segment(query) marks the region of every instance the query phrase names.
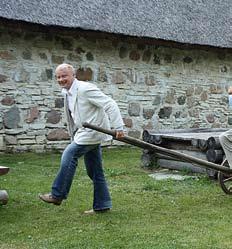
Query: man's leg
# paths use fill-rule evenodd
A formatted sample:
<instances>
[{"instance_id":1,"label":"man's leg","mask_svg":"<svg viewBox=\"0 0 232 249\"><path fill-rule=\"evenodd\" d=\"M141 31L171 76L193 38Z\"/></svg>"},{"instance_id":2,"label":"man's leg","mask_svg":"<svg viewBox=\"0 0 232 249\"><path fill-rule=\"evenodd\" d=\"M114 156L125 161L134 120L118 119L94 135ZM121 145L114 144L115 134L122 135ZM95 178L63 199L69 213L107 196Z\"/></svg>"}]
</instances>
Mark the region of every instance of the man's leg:
<instances>
[{"instance_id":1,"label":"man's leg","mask_svg":"<svg viewBox=\"0 0 232 249\"><path fill-rule=\"evenodd\" d=\"M92 150L85 154L84 159L87 172L88 175L91 179L93 181L94 191L93 210L97 211L101 211L110 209L112 208L112 204L110 195L104 173L102 165L102 158L101 149L100 145L97 145L95 149Z\"/></svg>"},{"instance_id":2,"label":"man's leg","mask_svg":"<svg viewBox=\"0 0 232 249\"><path fill-rule=\"evenodd\" d=\"M74 176L76 171L77 163L78 158L79 158L90 150L94 148L94 146L92 145L79 145L74 142L71 143L71 144L67 146L62 155L60 169L53 183L52 188L52 192L48 194L38 196L43 200L43 201L57 205L60 205L63 199L66 199L70 190L73 179Z\"/></svg>"},{"instance_id":3,"label":"man's leg","mask_svg":"<svg viewBox=\"0 0 232 249\"><path fill-rule=\"evenodd\" d=\"M232 168L232 129L230 130L229 130L221 134L219 137L220 142L223 149L225 153L227 160L229 164L230 168Z\"/></svg>"}]
</instances>

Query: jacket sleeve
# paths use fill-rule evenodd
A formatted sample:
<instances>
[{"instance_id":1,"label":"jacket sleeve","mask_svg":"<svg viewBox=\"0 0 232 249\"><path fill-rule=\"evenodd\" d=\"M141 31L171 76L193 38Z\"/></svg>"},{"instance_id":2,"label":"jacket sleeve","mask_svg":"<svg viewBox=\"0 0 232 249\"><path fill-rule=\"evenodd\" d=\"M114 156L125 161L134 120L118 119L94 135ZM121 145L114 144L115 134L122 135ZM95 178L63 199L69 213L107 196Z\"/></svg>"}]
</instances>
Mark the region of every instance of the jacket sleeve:
<instances>
[{"instance_id":1,"label":"jacket sleeve","mask_svg":"<svg viewBox=\"0 0 232 249\"><path fill-rule=\"evenodd\" d=\"M87 98L90 103L100 108L103 108L108 117L112 128L117 129L123 129L124 123L122 119L120 111L118 106L116 102L110 97L106 95L98 88L93 84L89 84L86 89L84 93L85 97Z\"/></svg>"}]
</instances>

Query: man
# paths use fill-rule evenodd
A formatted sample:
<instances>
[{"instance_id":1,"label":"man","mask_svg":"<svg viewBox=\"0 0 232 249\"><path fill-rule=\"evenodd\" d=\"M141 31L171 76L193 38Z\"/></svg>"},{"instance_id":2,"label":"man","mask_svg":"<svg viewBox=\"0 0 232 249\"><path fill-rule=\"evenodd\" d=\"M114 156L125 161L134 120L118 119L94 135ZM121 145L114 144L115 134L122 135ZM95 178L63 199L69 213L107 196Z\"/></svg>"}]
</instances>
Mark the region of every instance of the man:
<instances>
[{"instance_id":1,"label":"man","mask_svg":"<svg viewBox=\"0 0 232 249\"><path fill-rule=\"evenodd\" d=\"M231 167L232 169L232 129L231 129L227 131L222 133L219 137L220 143L225 153L227 161L228 161L230 169ZM232 104L232 87L230 87L228 88L229 100L229 108L231 108Z\"/></svg>"},{"instance_id":2,"label":"man","mask_svg":"<svg viewBox=\"0 0 232 249\"><path fill-rule=\"evenodd\" d=\"M73 66L68 64L62 64L57 67L55 72L57 81L62 88L62 93L64 94L65 112L65 116L67 120L69 134L70 134L73 140L66 148L62 155L60 169L53 183L51 193L39 195L40 199L45 202L60 205L64 199L67 199L75 172L78 160L82 156L84 156L84 160L88 176L89 176L93 183L94 188L93 209L84 212L90 214L107 211L112 208L112 204L106 180L104 174L102 164L101 148L100 143L111 139L111 137L90 129L82 127L82 123L87 122L108 129L113 127L116 131L116 137L120 138L124 136L123 127L124 124L118 107L115 101L111 98L107 96L102 92L93 84L87 82L79 81L75 78L75 72Z\"/></svg>"}]
</instances>

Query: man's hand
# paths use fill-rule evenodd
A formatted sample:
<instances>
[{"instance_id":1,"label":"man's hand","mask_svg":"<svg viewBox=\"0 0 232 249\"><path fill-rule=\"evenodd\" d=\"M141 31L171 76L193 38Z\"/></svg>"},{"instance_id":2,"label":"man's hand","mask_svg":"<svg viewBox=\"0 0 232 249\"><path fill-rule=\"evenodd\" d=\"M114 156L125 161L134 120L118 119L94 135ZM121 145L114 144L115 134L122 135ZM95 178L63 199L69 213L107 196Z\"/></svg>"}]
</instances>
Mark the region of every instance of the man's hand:
<instances>
[{"instance_id":1,"label":"man's hand","mask_svg":"<svg viewBox=\"0 0 232 249\"><path fill-rule=\"evenodd\" d=\"M228 94L232 94L232 88L231 85L228 89Z\"/></svg>"},{"instance_id":2,"label":"man's hand","mask_svg":"<svg viewBox=\"0 0 232 249\"><path fill-rule=\"evenodd\" d=\"M124 137L125 135L123 130L116 130L116 138L119 139Z\"/></svg>"}]
</instances>

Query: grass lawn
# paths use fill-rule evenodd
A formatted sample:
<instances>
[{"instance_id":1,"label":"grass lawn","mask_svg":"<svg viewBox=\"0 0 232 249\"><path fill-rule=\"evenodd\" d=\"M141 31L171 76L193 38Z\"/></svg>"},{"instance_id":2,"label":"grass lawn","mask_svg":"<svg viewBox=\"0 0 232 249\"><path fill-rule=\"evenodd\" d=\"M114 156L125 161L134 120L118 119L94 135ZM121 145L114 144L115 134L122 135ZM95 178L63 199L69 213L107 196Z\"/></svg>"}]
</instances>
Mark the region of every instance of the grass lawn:
<instances>
[{"instance_id":1,"label":"grass lawn","mask_svg":"<svg viewBox=\"0 0 232 249\"><path fill-rule=\"evenodd\" d=\"M150 173L140 168L140 160L141 150L134 148L125 148L109 149L105 148L103 152L105 171L110 187L113 203L113 212L89 216L83 215L83 211L92 208L92 185L86 174L82 160L80 160L77 172L68 199L59 206L43 203L38 198L38 194L50 191L50 187L59 166L60 154L34 154L30 153L20 154L4 154L0 156L0 165L9 165L11 169L8 174L0 177L0 189L6 189L10 197L8 204L0 207L0 249L64 249L68 248L73 249L133 248L182 249L180 248L225 249L232 248L232 197L225 195L222 191L217 182L209 180L205 175L195 179L189 179L182 181L167 180L163 181L156 181L147 175Z\"/></svg>"}]
</instances>

